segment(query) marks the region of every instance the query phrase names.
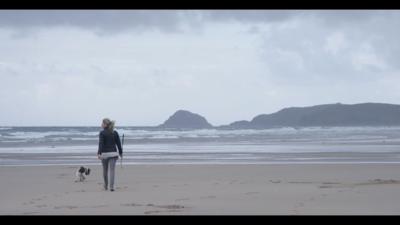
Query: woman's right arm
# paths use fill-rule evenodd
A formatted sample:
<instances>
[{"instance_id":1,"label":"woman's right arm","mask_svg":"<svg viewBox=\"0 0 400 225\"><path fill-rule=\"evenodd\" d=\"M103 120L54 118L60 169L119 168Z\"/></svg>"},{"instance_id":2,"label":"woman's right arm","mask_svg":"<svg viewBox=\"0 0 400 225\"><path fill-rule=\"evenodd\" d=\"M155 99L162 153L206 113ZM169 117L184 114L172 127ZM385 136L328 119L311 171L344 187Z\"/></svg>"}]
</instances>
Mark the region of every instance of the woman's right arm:
<instances>
[{"instance_id":1,"label":"woman's right arm","mask_svg":"<svg viewBox=\"0 0 400 225\"><path fill-rule=\"evenodd\" d=\"M99 141L98 154L97 152L98 156L99 158L103 149L104 138L102 134L102 132L100 132L99 135Z\"/></svg>"},{"instance_id":2,"label":"woman's right arm","mask_svg":"<svg viewBox=\"0 0 400 225\"><path fill-rule=\"evenodd\" d=\"M115 139L116 144L119 152L119 155L122 159L123 150L121 145L121 141L119 135L117 131L114 131Z\"/></svg>"}]
</instances>

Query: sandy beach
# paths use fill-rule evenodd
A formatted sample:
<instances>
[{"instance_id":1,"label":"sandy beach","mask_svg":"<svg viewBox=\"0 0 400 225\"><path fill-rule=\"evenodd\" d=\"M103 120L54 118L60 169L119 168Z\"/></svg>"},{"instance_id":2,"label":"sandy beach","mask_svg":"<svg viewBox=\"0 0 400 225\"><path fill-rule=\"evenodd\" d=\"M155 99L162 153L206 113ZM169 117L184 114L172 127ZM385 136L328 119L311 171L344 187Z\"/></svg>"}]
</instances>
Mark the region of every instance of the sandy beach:
<instances>
[{"instance_id":1,"label":"sandy beach","mask_svg":"<svg viewBox=\"0 0 400 225\"><path fill-rule=\"evenodd\" d=\"M0 167L0 175L2 179L0 196L0 215L7 215L160 215L328 215L391 215L400 213L400 164L349 164L249 165L131 165L121 168L118 163L116 182L116 192L102 190L101 166L91 166L92 172L85 182L75 182L75 166L8 166Z\"/></svg>"}]
</instances>

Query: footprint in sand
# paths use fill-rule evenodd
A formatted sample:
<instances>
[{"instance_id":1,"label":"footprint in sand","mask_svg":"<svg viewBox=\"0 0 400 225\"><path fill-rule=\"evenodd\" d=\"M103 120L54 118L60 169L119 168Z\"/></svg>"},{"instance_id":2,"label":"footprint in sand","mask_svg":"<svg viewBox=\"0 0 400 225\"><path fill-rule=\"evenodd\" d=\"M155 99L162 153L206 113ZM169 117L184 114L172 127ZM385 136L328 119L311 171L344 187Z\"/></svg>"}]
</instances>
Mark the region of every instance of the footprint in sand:
<instances>
[{"instance_id":1,"label":"footprint in sand","mask_svg":"<svg viewBox=\"0 0 400 225\"><path fill-rule=\"evenodd\" d=\"M21 214L25 215L29 215L38 213L40 212L25 212Z\"/></svg>"},{"instance_id":2,"label":"footprint in sand","mask_svg":"<svg viewBox=\"0 0 400 225\"><path fill-rule=\"evenodd\" d=\"M199 197L202 199L213 199L217 197L213 195L208 195L210 196L205 196Z\"/></svg>"},{"instance_id":3,"label":"footprint in sand","mask_svg":"<svg viewBox=\"0 0 400 225\"><path fill-rule=\"evenodd\" d=\"M322 182L322 185L319 186L319 188L331 188L340 187L336 185L342 185L342 183L336 182ZM337 186L334 186L335 185Z\"/></svg>"},{"instance_id":4,"label":"footprint in sand","mask_svg":"<svg viewBox=\"0 0 400 225\"><path fill-rule=\"evenodd\" d=\"M60 174L56 177L59 178L63 178L68 176L72 176L69 174Z\"/></svg>"},{"instance_id":5,"label":"footprint in sand","mask_svg":"<svg viewBox=\"0 0 400 225\"><path fill-rule=\"evenodd\" d=\"M304 203L302 202L297 203L295 204L293 209L292 210L294 214L298 214L299 212L299 208L300 208L304 207Z\"/></svg>"},{"instance_id":6,"label":"footprint in sand","mask_svg":"<svg viewBox=\"0 0 400 225\"><path fill-rule=\"evenodd\" d=\"M188 198L181 198L179 199L174 200L176 201L186 201L191 199Z\"/></svg>"},{"instance_id":7,"label":"footprint in sand","mask_svg":"<svg viewBox=\"0 0 400 225\"><path fill-rule=\"evenodd\" d=\"M176 212L182 212L179 210L165 210L163 211L155 210L153 211L146 211L143 213L147 215L150 214L161 213Z\"/></svg>"},{"instance_id":8,"label":"footprint in sand","mask_svg":"<svg viewBox=\"0 0 400 225\"><path fill-rule=\"evenodd\" d=\"M281 181L279 180L268 180L272 183L281 183Z\"/></svg>"},{"instance_id":9,"label":"footprint in sand","mask_svg":"<svg viewBox=\"0 0 400 225\"><path fill-rule=\"evenodd\" d=\"M333 188L333 186L327 185L323 185L319 186L319 188Z\"/></svg>"},{"instance_id":10,"label":"footprint in sand","mask_svg":"<svg viewBox=\"0 0 400 225\"><path fill-rule=\"evenodd\" d=\"M174 205L157 205L154 207L169 209L181 209L185 207L181 205L177 205L173 204Z\"/></svg>"},{"instance_id":11,"label":"footprint in sand","mask_svg":"<svg viewBox=\"0 0 400 225\"><path fill-rule=\"evenodd\" d=\"M335 184L342 184L338 182L322 182L322 184L326 185Z\"/></svg>"},{"instance_id":12,"label":"footprint in sand","mask_svg":"<svg viewBox=\"0 0 400 225\"><path fill-rule=\"evenodd\" d=\"M399 184L400 182L399 180L387 179L389 180L381 179L375 179L373 180L368 180L368 182L358 183L355 185L366 185L383 184Z\"/></svg>"},{"instance_id":13,"label":"footprint in sand","mask_svg":"<svg viewBox=\"0 0 400 225\"><path fill-rule=\"evenodd\" d=\"M259 194L259 192L247 192L244 194L249 195Z\"/></svg>"},{"instance_id":14,"label":"footprint in sand","mask_svg":"<svg viewBox=\"0 0 400 225\"><path fill-rule=\"evenodd\" d=\"M118 187L114 189L121 190L125 190L129 188L126 186L122 187Z\"/></svg>"},{"instance_id":15,"label":"footprint in sand","mask_svg":"<svg viewBox=\"0 0 400 225\"><path fill-rule=\"evenodd\" d=\"M34 201L30 201L28 202L24 202L23 205L31 205L36 203Z\"/></svg>"},{"instance_id":16,"label":"footprint in sand","mask_svg":"<svg viewBox=\"0 0 400 225\"><path fill-rule=\"evenodd\" d=\"M314 182L304 181L291 181L287 183L298 184L311 184Z\"/></svg>"},{"instance_id":17,"label":"footprint in sand","mask_svg":"<svg viewBox=\"0 0 400 225\"><path fill-rule=\"evenodd\" d=\"M159 210L155 211L145 211L144 214L150 214L159 213L163 211L157 211Z\"/></svg>"},{"instance_id":18,"label":"footprint in sand","mask_svg":"<svg viewBox=\"0 0 400 225\"><path fill-rule=\"evenodd\" d=\"M125 204L121 204L121 206L125 206L134 207L142 206L142 204L131 203L127 203Z\"/></svg>"},{"instance_id":19,"label":"footprint in sand","mask_svg":"<svg viewBox=\"0 0 400 225\"><path fill-rule=\"evenodd\" d=\"M54 197L58 197L62 196L62 194L53 194Z\"/></svg>"},{"instance_id":20,"label":"footprint in sand","mask_svg":"<svg viewBox=\"0 0 400 225\"><path fill-rule=\"evenodd\" d=\"M108 205L99 205L91 207L92 208L99 208L108 207Z\"/></svg>"},{"instance_id":21,"label":"footprint in sand","mask_svg":"<svg viewBox=\"0 0 400 225\"><path fill-rule=\"evenodd\" d=\"M178 205L174 204L170 205L157 205L149 203L150 204L145 205L147 206L159 208L172 209L181 209L185 207L182 205Z\"/></svg>"},{"instance_id":22,"label":"footprint in sand","mask_svg":"<svg viewBox=\"0 0 400 225\"><path fill-rule=\"evenodd\" d=\"M76 206L55 206L54 209L71 209L69 210L77 208L79 207Z\"/></svg>"},{"instance_id":23,"label":"footprint in sand","mask_svg":"<svg viewBox=\"0 0 400 225\"><path fill-rule=\"evenodd\" d=\"M300 202L296 204L295 206L296 210L298 208L304 207L304 203L302 202Z\"/></svg>"}]
</instances>

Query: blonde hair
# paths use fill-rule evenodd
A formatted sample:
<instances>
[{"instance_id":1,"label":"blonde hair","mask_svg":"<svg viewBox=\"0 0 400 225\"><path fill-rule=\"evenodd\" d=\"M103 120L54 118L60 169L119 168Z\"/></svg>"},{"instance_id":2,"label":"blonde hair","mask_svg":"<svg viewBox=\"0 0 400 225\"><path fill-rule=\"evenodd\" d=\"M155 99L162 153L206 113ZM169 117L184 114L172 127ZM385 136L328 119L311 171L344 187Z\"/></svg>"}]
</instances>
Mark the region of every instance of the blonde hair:
<instances>
[{"instance_id":1,"label":"blonde hair","mask_svg":"<svg viewBox=\"0 0 400 225\"><path fill-rule=\"evenodd\" d=\"M113 132L115 124L115 121L113 120L107 119L109 118L104 118L103 121L104 126L105 124L106 129L107 129L111 132Z\"/></svg>"}]
</instances>

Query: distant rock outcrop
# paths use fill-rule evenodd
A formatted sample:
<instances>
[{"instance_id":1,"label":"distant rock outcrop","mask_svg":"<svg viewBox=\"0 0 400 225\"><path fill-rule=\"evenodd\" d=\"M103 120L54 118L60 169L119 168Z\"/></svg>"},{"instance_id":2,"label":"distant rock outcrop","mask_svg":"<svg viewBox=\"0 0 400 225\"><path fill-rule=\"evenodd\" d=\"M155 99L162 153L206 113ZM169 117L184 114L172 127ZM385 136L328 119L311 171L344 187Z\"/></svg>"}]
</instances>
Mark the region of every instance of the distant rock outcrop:
<instances>
[{"instance_id":1,"label":"distant rock outcrop","mask_svg":"<svg viewBox=\"0 0 400 225\"><path fill-rule=\"evenodd\" d=\"M209 124L205 118L197 114L187 111L183 110L179 110L176 112L171 116L161 125L158 127L165 128L170 128L191 129L204 129L213 128L213 127L210 123Z\"/></svg>"},{"instance_id":2,"label":"distant rock outcrop","mask_svg":"<svg viewBox=\"0 0 400 225\"><path fill-rule=\"evenodd\" d=\"M400 125L400 105L387 104L381 103L366 103L349 105L337 103L337 104L318 105L309 107L297 107L285 108L275 113L258 115L249 122L245 121L240 121L232 123L228 126L232 129L249 128L264 128L288 126L387 126Z\"/></svg>"},{"instance_id":3,"label":"distant rock outcrop","mask_svg":"<svg viewBox=\"0 0 400 225\"><path fill-rule=\"evenodd\" d=\"M228 127L233 127L237 129L251 128L249 127L251 127L251 123L250 122L245 120L240 120L242 121L237 121L230 124L229 125Z\"/></svg>"}]
</instances>

